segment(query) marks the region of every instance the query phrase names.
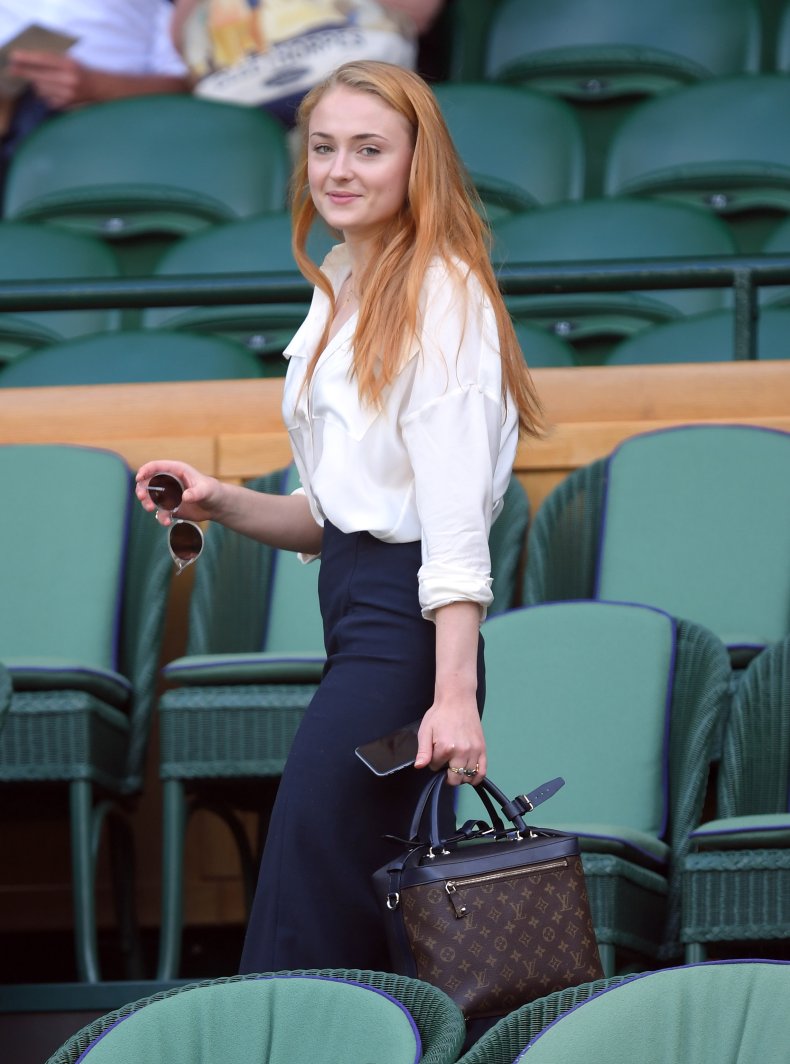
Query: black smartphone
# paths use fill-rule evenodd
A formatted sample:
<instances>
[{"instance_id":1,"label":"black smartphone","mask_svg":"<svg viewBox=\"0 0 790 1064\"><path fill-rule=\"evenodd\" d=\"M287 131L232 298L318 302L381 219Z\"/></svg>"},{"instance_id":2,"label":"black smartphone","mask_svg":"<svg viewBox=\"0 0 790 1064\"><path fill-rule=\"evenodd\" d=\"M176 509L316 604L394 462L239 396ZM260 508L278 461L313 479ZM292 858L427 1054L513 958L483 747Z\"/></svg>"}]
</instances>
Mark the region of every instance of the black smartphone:
<instances>
[{"instance_id":1,"label":"black smartphone","mask_svg":"<svg viewBox=\"0 0 790 1064\"><path fill-rule=\"evenodd\" d=\"M367 767L378 776L386 776L414 764L418 748L417 734L422 720L417 720L408 725L380 738L359 746L354 751Z\"/></svg>"}]
</instances>

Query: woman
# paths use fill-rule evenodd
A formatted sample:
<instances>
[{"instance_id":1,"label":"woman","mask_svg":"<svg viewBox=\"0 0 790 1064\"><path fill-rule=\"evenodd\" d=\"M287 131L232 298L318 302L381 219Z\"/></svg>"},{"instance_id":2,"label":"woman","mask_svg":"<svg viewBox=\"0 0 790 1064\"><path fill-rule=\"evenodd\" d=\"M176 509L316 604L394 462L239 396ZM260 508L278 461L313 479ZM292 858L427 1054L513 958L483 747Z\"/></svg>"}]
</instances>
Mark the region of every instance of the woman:
<instances>
[{"instance_id":1,"label":"woman","mask_svg":"<svg viewBox=\"0 0 790 1064\"><path fill-rule=\"evenodd\" d=\"M291 751L273 813L242 961L243 972L326 966L388 969L381 908L371 889L370 875L393 855L386 833L404 835L428 770L447 768L448 784L478 783L487 770L481 719L484 683L480 623L492 598L488 536L511 474L518 434L539 434L538 404L487 256L485 231L434 97L419 76L389 63L359 62L344 65L307 95L300 110L302 153L294 178L294 248L299 266L316 287L310 313L289 346L283 410L304 492L286 497L266 496L216 481L178 462L150 462L139 470L137 495L150 511L145 482L160 470L177 474L186 484L180 517L212 519L278 547L321 556L319 588L327 651L326 671ZM377 778L353 755L356 747L421 717L415 768ZM306 237L317 215L344 237L319 268L305 256Z\"/></svg>"}]
</instances>

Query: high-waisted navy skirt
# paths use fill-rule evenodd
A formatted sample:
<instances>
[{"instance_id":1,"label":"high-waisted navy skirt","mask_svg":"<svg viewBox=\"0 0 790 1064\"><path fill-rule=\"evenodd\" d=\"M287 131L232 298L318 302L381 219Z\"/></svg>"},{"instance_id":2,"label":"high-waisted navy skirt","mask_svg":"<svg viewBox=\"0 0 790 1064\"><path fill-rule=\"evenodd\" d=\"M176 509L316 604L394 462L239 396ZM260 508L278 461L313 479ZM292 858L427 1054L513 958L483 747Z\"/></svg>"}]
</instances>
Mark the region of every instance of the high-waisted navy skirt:
<instances>
[{"instance_id":1,"label":"high-waisted navy skirt","mask_svg":"<svg viewBox=\"0 0 790 1064\"><path fill-rule=\"evenodd\" d=\"M382 902L374 896L370 876L402 848L384 835L406 836L417 800L430 772L408 768L386 777L377 777L356 757L354 748L420 718L433 703L435 676L435 627L420 615L417 574L421 561L420 543L386 544L365 532L345 534L327 523L324 530L319 587L327 654L325 673L294 741L275 801L240 967L242 973L308 968L349 967L389 971ZM478 649L478 703L482 712L484 681L482 638Z\"/></svg>"}]
</instances>

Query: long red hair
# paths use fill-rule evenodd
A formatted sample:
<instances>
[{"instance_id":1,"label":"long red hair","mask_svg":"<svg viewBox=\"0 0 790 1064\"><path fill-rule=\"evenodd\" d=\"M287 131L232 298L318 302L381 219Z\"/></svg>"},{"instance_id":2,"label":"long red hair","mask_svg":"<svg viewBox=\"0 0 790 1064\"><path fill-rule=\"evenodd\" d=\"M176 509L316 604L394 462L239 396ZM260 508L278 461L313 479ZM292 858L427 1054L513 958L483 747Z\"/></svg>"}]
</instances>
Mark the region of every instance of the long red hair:
<instances>
[{"instance_id":1,"label":"long red hair","mask_svg":"<svg viewBox=\"0 0 790 1064\"><path fill-rule=\"evenodd\" d=\"M431 261L439 255L453 271L460 260L479 281L496 314L502 367L503 395L517 405L521 434L538 437L543 433L540 404L490 262L490 233L483 219L479 200L454 146L434 94L420 76L399 66L375 61L358 61L344 64L307 94L299 109L297 127L301 134L301 147L292 182L293 253L303 275L327 294L334 311L334 294L330 282L306 251L307 238L317 213L310 194L307 168L309 119L317 103L328 90L340 86L374 95L405 117L412 130L414 146L406 201L398 214L380 230L363 287L357 287L361 307L354 337L353 369L362 401L378 404L386 387L397 376L404 347L418 331L418 303L424 277ZM308 382L328 338L329 322L308 368Z\"/></svg>"}]
</instances>

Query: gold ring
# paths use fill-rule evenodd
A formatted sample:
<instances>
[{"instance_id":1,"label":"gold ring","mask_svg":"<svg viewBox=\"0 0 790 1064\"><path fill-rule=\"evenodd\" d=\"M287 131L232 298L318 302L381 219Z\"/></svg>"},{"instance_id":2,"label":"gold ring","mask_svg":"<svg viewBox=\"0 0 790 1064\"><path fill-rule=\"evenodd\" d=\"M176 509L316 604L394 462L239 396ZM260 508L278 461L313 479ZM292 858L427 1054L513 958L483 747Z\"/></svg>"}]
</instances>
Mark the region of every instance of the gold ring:
<instances>
[{"instance_id":1,"label":"gold ring","mask_svg":"<svg viewBox=\"0 0 790 1064\"><path fill-rule=\"evenodd\" d=\"M468 770L462 767L457 767L449 766L451 771L459 775L466 775Z\"/></svg>"}]
</instances>

